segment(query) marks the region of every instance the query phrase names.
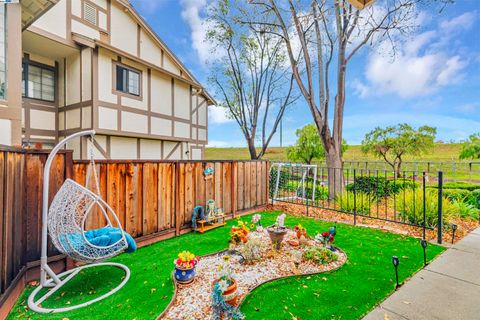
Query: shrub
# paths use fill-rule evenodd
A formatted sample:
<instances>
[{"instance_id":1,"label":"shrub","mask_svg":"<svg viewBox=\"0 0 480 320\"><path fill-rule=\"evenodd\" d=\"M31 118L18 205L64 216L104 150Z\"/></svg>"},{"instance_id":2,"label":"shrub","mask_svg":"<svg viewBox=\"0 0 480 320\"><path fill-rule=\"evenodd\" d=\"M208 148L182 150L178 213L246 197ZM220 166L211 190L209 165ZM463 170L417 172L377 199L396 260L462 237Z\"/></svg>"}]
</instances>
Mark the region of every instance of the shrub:
<instances>
[{"instance_id":1,"label":"shrub","mask_svg":"<svg viewBox=\"0 0 480 320\"><path fill-rule=\"evenodd\" d=\"M478 209L480 209L480 189L478 189L470 192L466 198L463 201L473 206Z\"/></svg>"},{"instance_id":2,"label":"shrub","mask_svg":"<svg viewBox=\"0 0 480 320\"><path fill-rule=\"evenodd\" d=\"M353 191L354 185L358 193L359 192L366 193L376 197L377 199L392 195L404 189L415 189L419 185L415 181L399 179L393 180L389 180L385 177L367 176L361 176L355 178L355 184L352 183L347 185L347 191Z\"/></svg>"},{"instance_id":3,"label":"shrub","mask_svg":"<svg viewBox=\"0 0 480 320\"><path fill-rule=\"evenodd\" d=\"M453 204L457 210L457 214L462 218L475 220L479 219L480 210L478 209L473 205L460 201L454 201Z\"/></svg>"},{"instance_id":4,"label":"shrub","mask_svg":"<svg viewBox=\"0 0 480 320\"><path fill-rule=\"evenodd\" d=\"M322 264L322 265L330 263L337 260L338 256L334 253L328 249L317 247L307 247L304 252L302 257L306 260L314 262L318 264Z\"/></svg>"},{"instance_id":5,"label":"shrub","mask_svg":"<svg viewBox=\"0 0 480 320\"><path fill-rule=\"evenodd\" d=\"M328 189L328 187L322 186L317 185L315 189L315 200L327 200L329 196ZM312 197L312 189L314 188L306 188L305 193L306 198L311 199ZM302 190L299 190L300 194L298 194L300 197Z\"/></svg>"},{"instance_id":6,"label":"shrub","mask_svg":"<svg viewBox=\"0 0 480 320\"><path fill-rule=\"evenodd\" d=\"M453 202L457 201L458 202L463 202L469 195L470 191L463 189L444 189L443 192L444 197L448 199Z\"/></svg>"},{"instance_id":7,"label":"shrub","mask_svg":"<svg viewBox=\"0 0 480 320\"><path fill-rule=\"evenodd\" d=\"M340 210L353 213L355 209L355 194L350 191L346 191L336 196L335 201L336 205L338 206ZM356 208L358 213L363 214L370 214L370 205L373 200L374 202L374 197L366 193L357 192L356 197Z\"/></svg>"},{"instance_id":8,"label":"shrub","mask_svg":"<svg viewBox=\"0 0 480 320\"><path fill-rule=\"evenodd\" d=\"M446 182L443 184L443 188L446 189L462 189L471 191L480 189L480 184L477 184L465 182ZM437 187L438 189L438 186L434 186Z\"/></svg>"},{"instance_id":9,"label":"shrub","mask_svg":"<svg viewBox=\"0 0 480 320\"><path fill-rule=\"evenodd\" d=\"M261 239L257 237L250 237L248 242L247 242L241 246L238 250L246 262L250 263L260 259L262 257L262 253L263 243Z\"/></svg>"},{"instance_id":10,"label":"shrub","mask_svg":"<svg viewBox=\"0 0 480 320\"><path fill-rule=\"evenodd\" d=\"M405 191L404 197L405 201L397 201L397 206L396 208L401 218L407 222L422 225L423 223L423 189L416 189L414 190L410 189ZM435 190L427 189L425 194L426 212L426 221L425 223L427 227L436 227L438 222L438 194ZM447 221L449 217L455 216L458 211L454 204L444 197L442 201L443 215L444 220Z\"/></svg>"}]
</instances>

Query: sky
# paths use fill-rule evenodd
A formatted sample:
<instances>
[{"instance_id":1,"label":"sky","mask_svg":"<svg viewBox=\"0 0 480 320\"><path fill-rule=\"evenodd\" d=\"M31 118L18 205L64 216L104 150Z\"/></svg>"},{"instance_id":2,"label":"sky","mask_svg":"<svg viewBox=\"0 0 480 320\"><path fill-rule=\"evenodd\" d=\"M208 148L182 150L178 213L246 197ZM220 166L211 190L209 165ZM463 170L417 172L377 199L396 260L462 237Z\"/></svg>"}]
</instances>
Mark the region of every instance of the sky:
<instances>
[{"instance_id":1,"label":"sky","mask_svg":"<svg viewBox=\"0 0 480 320\"><path fill-rule=\"evenodd\" d=\"M432 12L421 12L421 27L399 48L395 59L376 50L364 49L350 61L347 76L347 91L343 134L348 144L360 144L365 134L378 126L383 127L405 122L414 126L429 125L437 128L437 140L448 142L465 140L471 133L480 132L480 0L456 0L455 4L449 5L442 13ZM208 84L208 67L205 62L210 54L208 43L204 42L206 9L211 0L131 0L132 4L140 13L160 37L210 93L215 92ZM237 124L226 116L222 108L210 107L208 137L210 147L238 147L247 145ZM314 121L305 102L300 99L286 111L283 121L283 146L295 144L295 130ZM280 135L278 130L270 146L280 146Z\"/></svg>"}]
</instances>

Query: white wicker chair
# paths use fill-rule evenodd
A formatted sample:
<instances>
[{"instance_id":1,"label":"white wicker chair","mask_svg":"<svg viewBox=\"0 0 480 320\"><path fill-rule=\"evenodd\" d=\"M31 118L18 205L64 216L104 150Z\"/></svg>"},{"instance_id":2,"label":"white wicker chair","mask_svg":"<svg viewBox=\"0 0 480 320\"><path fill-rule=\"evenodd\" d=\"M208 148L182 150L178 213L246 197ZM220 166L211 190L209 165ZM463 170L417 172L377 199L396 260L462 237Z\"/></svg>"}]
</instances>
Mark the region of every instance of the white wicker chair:
<instances>
[{"instance_id":1,"label":"white wicker chair","mask_svg":"<svg viewBox=\"0 0 480 320\"><path fill-rule=\"evenodd\" d=\"M74 134L64 139L53 149L48 158L44 168L42 230L41 276L40 284L30 295L28 301L29 308L36 312L44 313L63 312L84 307L103 299L113 294L126 284L130 276L130 270L124 265L111 262L99 263L122 252L128 247L125 235L118 218L113 210L100 196L70 179L66 180L55 196L49 209L48 206L49 174L51 164L57 152L70 140L78 137L91 135L93 141L94 130ZM125 277L119 285L101 296L86 302L64 308L50 309L39 306L43 302L83 269L105 265L119 268L125 270ZM107 227L118 227L121 232L121 238L116 242L108 246L98 246L91 243L85 235L86 230L85 223L90 214L99 212L104 215ZM77 261L89 263L57 275L47 264L47 235L48 233L55 247L61 252ZM96 191L99 194L98 178L94 163L92 150L90 163L87 173L86 185L88 188L90 175L93 173ZM52 288L35 301L36 294L44 287ZM109 217L113 217L114 225Z\"/></svg>"}]
</instances>

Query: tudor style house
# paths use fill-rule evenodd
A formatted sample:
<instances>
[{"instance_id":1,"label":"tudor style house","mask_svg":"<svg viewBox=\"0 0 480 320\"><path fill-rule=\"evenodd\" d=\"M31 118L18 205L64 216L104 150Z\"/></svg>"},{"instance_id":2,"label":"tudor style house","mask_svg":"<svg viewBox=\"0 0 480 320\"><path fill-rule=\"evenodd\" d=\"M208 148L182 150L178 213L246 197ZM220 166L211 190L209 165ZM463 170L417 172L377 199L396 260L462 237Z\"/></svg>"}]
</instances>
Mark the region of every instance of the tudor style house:
<instances>
[{"instance_id":1,"label":"tudor style house","mask_svg":"<svg viewBox=\"0 0 480 320\"><path fill-rule=\"evenodd\" d=\"M18 3L0 5L0 80L0 144L50 147L67 135L86 129L94 129L97 133L94 144L87 139L80 140L67 147L74 150L74 158L86 159L92 147L96 158L121 159L202 159L207 140L208 106L214 104L214 100L134 9L127 0L23 0Z\"/></svg>"}]
</instances>

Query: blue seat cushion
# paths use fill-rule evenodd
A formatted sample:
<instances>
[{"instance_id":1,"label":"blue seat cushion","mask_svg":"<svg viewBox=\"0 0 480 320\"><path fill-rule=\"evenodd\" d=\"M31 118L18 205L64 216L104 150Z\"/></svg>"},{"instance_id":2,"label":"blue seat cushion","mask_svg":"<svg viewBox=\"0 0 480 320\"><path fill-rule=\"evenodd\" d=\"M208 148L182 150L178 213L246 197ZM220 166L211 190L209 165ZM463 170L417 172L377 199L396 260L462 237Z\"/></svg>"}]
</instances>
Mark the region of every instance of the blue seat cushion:
<instances>
[{"instance_id":1,"label":"blue seat cushion","mask_svg":"<svg viewBox=\"0 0 480 320\"><path fill-rule=\"evenodd\" d=\"M88 241L92 244L101 247L106 247L111 245L115 243L120 240L122 236L122 232L119 228L109 227L105 227L103 228L95 229L85 232L85 236ZM124 252L131 253L136 251L136 243L132 236L125 232L125 236L128 247Z\"/></svg>"}]
</instances>

